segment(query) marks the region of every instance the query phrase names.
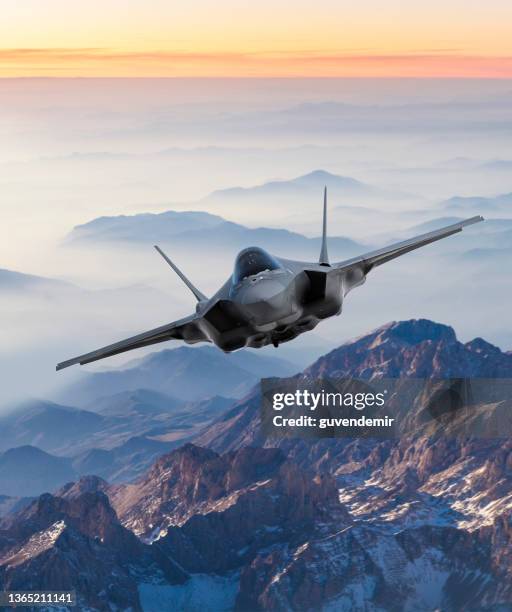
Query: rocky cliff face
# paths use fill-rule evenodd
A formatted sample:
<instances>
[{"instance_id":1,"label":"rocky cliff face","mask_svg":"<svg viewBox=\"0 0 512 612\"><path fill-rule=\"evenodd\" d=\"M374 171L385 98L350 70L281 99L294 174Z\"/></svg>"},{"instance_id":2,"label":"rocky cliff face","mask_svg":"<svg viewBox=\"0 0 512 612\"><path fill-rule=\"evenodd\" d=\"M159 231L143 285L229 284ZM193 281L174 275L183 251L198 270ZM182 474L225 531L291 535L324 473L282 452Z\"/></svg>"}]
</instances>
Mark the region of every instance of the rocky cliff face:
<instances>
[{"instance_id":1,"label":"rocky cliff face","mask_svg":"<svg viewBox=\"0 0 512 612\"><path fill-rule=\"evenodd\" d=\"M223 456L190 444L161 458L145 476L133 485L109 487L105 481L95 477L88 477L64 487L55 495L43 494L24 510L3 520L0 535L0 580L4 589L76 590L81 606L96 610L105 610L114 605L123 610L142 608L138 587L144 584L144 589L179 588L196 574L237 573L265 547L298 545L306 535L321 534L325 520L349 524L351 519L340 503L333 477L316 476L287 461L279 449L245 448ZM108 500L109 494L121 520Z\"/></svg>"},{"instance_id":2,"label":"rocky cliff face","mask_svg":"<svg viewBox=\"0 0 512 612\"><path fill-rule=\"evenodd\" d=\"M248 447L223 455L189 444L160 459L144 478L131 485L123 485L111 489L109 493L122 523L147 542L155 542L176 558L181 566L192 572L240 566L240 560L250 554L249 549L267 542L288 538L301 529L311 530L317 519L333 510L339 518L349 519L339 502L334 479L327 474L323 477L298 468L296 464L289 462L280 450Z\"/></svg>"},{"instance_id":3,"label":"rocky cliff face","mask_svg":"<svg viewBox=\"0 0 512 612\"><path fill-rule=\"evenodd\" d=\"M510 377L512 373L512 360L510 355L479 338L473 340L464 344L457 340L455 333L451 327L423 319L389 323L366 335L345 344L322 357L305 370L305 374L315 377L328 376L348 376L367 379L378 377L385 378L411 377L418 378L440 378L467 377L490 378Z\"/></svg>"},{"instance_id":4,"label":"rocky cliff face","mask_svg":"<svg viewBox=\"0 0 512 612\"><path fill-rule=\"evenodd\" d=\"M141 610L137 587L138 582L142 579L155 582L178 583L184 580L184 574L152 549L144 544L131 532L121 525L105 494L87 482L82 493L78 492L80 485L74 487L71 495L66 496L67 491L61 491L62 497L45 493L18 514L3 520L1 527L0 554L0 581L4 590L76 590L80 608L107 610L113 605L121 609Z\"/></svg>"},{"instance_id":5,"label":"rocky cliff face","mask_svg":"<svg viewBox=\"0 0 512 612\"><path fill-rule=\"evenodd\" d=\"M355 523L324 541L309 540L306 547L290 554L279 551L257 556L242 572L239 605L263 609L316 609L327 600L336 601L335 609L431 609L489 609L510 602L507 553L509 513L512 506L511 447L508 437L428 436L423 432L396 440L348 439L309 441L289 439L271 442L262 438L259 429L259 397L257 389L202 435L198 442L223 452L247 444L279 445L290 461L336 478L340 499ZM303 376L320 377L393 378L399 376L431 379L456 377L505 378L512 374L511 356L481 339L462 344L449 327L421 320L388 324L329 353L306 370ZM487 403L476 408L469 418L487 422L501 410L500 419L511 409L510 402L493 402L491 387ZM402 560L390 576L383 553L368 554L368 541L378 550L382 547L394 558ZM416 402L407 418L421 420L422 401ZM333 569L331 561L334 547L346 564ZM358 579L348 580L346 573L358 567L365 569ZM481 545L487 536L495 538L492 546ZM418 594L433 588L431 599ZM454 546L440 546L444 538Z\"/></svg>"}]
</instances>

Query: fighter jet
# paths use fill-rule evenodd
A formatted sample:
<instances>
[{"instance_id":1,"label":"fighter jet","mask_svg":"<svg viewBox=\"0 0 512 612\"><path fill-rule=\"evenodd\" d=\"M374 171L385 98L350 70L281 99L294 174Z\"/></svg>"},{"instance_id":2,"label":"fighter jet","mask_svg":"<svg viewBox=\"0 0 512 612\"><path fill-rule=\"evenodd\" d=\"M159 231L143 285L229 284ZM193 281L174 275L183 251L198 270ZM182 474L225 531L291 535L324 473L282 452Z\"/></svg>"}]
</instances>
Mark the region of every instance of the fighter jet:
<instances>
[{"instance_id":1,"label":"fighter jet","mask_svg":"<svg viewBox=\"0 0 512 612\"><path fill-rule=\"evenodd\" d=\"M60 363L55 368L59 370L75 364L85 364L131 350L174 339L190 344L202 342L212 343L226 353L246 347L259 348L271 344L277 347L316 327L321 320L341 314L344 297L353 289L364 283L369 272L378 266L414 250L462 231L463 227L485 220L479 215L431 232L423 234L341 262L330 263L327 246L327 190L324 188L322 241L319 260L315 263L297 261L274 256L256 246L243 249L236 258L232 275L210 299L198 289L158 246L154 247L191 291L197 300L195 313L181 319Z\"/></svg>"}]
</instances>

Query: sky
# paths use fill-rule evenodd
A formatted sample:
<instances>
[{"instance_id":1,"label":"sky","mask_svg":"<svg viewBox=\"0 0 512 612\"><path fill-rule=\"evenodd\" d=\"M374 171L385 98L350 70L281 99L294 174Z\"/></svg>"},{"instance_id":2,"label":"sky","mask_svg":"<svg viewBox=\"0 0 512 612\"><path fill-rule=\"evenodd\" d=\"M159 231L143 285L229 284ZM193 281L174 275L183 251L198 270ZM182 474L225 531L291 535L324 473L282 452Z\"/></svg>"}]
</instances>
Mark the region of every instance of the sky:
<instances>
[{"instance_id":1,"label":"sky","mask_svg":"<svg viewBox=\"0 0 512 612\"><path fill-rule=\"evenodd\" d=\"M363 201L330 195L330 235L350 237L373 249L398 236L384 232L417 233L419 223L454 214L442 204L454 196L491 198L511 193L512 73L511 1L400 1L394 0L260 2L224 1L96 0L2 0L0 25L0 269L67 281L76 287L52 295L19 291L7 296L0 283L0 411L3 396L43 395L74 372L56 376L55 362L189 314L193 303L155 254L150 237L137 248L109 244L103 247L69 246L67 239L73 227L98 217L178 210L204 210L250 227L270 226L316 236L322 190L277 206L275 200L254 200L249 207L229 197L231 187L249 188L278 179L288 180L321 169L368 184L371 194ZM387 267L351 299L342 319L325 323L305 340L321 351L390 320L426 317L454 325L461 338L483 337L509 350L512 346L512 333L508 324L509 286L501 276L512 255L512 226L503 223L503 235L477 238L484 252L477 270L464 242L449 242L439 258L408 259L402 268ZM215 255L170 245L169 252L206 293L212 294L231 272L236 249L228 245L207 272L205 266ZM9 78L2 77L203 77L219 78ZM308 353L304 346L294 343L289 356ZM471 78L374 78L370 77L475 77ZM447 260L462 266L447 273ZM226 198L208 195L226 189ZM241 77L309 77L305 78L230 78ZM453 248L459 260L448 257Z\"/></svg>"},{"instance_id":2,"label":"sky","mask_svg":"<svg viewBox=\"0 0 512 612\"><path fill-rule=\"evenodd\" d=\"M83 3L64 0L3 0L0 27L0 76L135 76L248 76L455 77L512 78L512 3L508 0L477 1L473 0L358 0L320 0L316 2L297 0L247 2L238 0L171 2L167 0L89 0Z\"/></svg>"}]
</instances>

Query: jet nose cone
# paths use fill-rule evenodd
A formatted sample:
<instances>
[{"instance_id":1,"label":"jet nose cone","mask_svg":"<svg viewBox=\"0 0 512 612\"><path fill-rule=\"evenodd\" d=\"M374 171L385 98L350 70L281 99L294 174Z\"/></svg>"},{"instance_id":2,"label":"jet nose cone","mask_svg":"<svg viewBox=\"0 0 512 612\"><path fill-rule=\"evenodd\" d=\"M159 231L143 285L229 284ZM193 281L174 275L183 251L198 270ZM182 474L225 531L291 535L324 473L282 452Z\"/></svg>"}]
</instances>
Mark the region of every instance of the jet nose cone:
<instances>
[{"instance_id":1,"label":"jet nose cone","mask_svg":"<svg viewBox=\"0 0 512 612\"><path fill-rule=\"evenodd\" d=\"M282 283L274 279L260 279L256 276L247 280L238 292L238 301L242 304L247 305L269 300L273 298L284 291L285 287Z\"/></svg>"}]
</instances>

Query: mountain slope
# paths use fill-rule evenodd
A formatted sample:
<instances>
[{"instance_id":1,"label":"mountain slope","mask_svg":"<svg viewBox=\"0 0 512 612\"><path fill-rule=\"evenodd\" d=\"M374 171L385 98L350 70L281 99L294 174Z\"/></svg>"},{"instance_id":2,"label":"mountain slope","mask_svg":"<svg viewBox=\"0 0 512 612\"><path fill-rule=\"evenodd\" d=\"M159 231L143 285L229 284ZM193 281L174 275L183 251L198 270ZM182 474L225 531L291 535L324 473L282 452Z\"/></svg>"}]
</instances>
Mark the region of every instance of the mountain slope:
<instances>
[{"instance_id":1,"label":"mountain slope","mask_svg":"<svg viewBox=\"0 0 512 612\"><path fill-rule=\"evenodd\" d=\"M512 356L478 337L464 344L458 341L452 327L422 319L389 323L361 337L350 341L320 358L303 372L304 377L318 378L325 377L352 377L362 379L407 377L424 378L477 377L482 378L507 378L512 376ZM223 452L248 444L262 442L259 426L259 414L260 400L259 389L254 389L249 395L241 400L195 440L199 444Z\"/></svg>"},{"instance_id":2,"label":"mountain slope","mask_svg":"<svg viewBox=\"0 0 512 612\"><path fill-rule=\"evenodd\" d=\"M442 202L441 206L451 212L468 215L474 214L493 215L504 215L509 216L512 203L512 193L507 193L492 197L470 196L468 197L456 196Z\"/></svg>"},{"instance_id":3,"label":"mountain slope","mask_svg":"<svg viewBox=\"0 0 512 612\"><path fill-rule=\"evenodd\" d=\"M17 497L39 495L44 492L51 491L76 478L76 474L67 458L53 456L33 446L23 446L10 449L0 455L0 494Z\"/></svg>"},{"instance_id":4,"label":"mountain slope","mask_svg":"<svg viewBox=\"0 0 512 612\"><path fill-rule=\"evenodd\" d=\"M191 231L211 230L226 221L220 217L204 212L185 212L167 211L162 213L144 213L133 215L122 215L111 217L100 217L81 225L75 227L67 238L69 242L95 241L165 241L172 237Z\"/></svg>"},{"instance_id":5,"label":"mountain slope","mask_svg":"<svg viewBox=\"0 0 512 612\"><path fill-rule=\"evenodd\" d=\"M247 188L237 187L215 191L205 199L209 201L220 199L235 199L240 202L249 199L285 198L310 197L314 201L318 201L325 185L333 197L362 195L371 196L377 195L378 189L352 178L338 175L319 169L289 180L278 180Z\"/></svg>"},{"instance_id":6,"label":"mountain slope","mask_svg":"<svg viewBox=\"0 0 512 612\"><path fill-rule=\"evenodd\" d=\"M156 458L183 443L230 407L234 400L217 396L196 402L188 402L145 389L138 389L100 398L89 405L92 410L82 410L45 401L35 400L19 405L12 413L0 418L0 425L5 435L2 443L6 452L0 456L0 494L12 496L33 496L56 488L80 475L95 474L114 482L124 482L134 479L147 469ZM259 364L253 364L254 370L258 370Z\"/></svg>"},{"instance_id":7,"label":"mountain slope","mask_svg":"<svg viewBox=\"0 0 512 612\"><path fill-rule=\"evenodd\" d=\"M76 591L79 609L104 610L111 608L141 610L137 587L138 581L175 583L184 582L183 572L161 557L156 550L144 545L130 532L121 526L104 493L98 490L87 490L79 493L75 488L72 496L58 497L47 494L43 495L18 514L2 520L3 535L0 545L0 580L4 589L16 590L22 587L29 590L57 590Z\"/></svg>"},{"instance_id":8,"label":"mountain slope","mask_svg":"<svg viewBox=\"0 0 512 612\"><path fill-rule=\"evenodd\" d=\"M143 388L172 396L180 400L193 401L217 395L239 397L262 377L273 375L286 375L293 372L294 367L282 360L261 355L248 351L240 351L230 354L225 354L212 347L203 346L198 348L180 347L176 349L168 349L153 353L128 364L124 369L87 374L83 374L79 380L63 393L64 400L81 405L91 405L95 398Z\"/></svg>"},{"instance_id":9,"label":"mountain slope","mask_svg":"<svg viewBox=\"0 0 512 612\"><path fill-rule=\"evenodd\" d=\"M76 291L79 289L72 284L64 281L19 272L0 268L0 292L8 291L39 292L70 291Z\"/></svg>"},{"instance_id":10,"label":"mountain slope","mask_svg":"<svg viewBox=\"0 0 512 612\"><path fill-rule=\"evenodd\" d=\"M83 607L104 610L108 601L122 607L190 610L192 600L198 609L253 610L397 611L500 612L512 606L512 577L510 566L512 543L512 441L499 437L503 430L480 436L425 435L424 427L393 439L364 438L264 440L259 431L260 389L256 386L195 440L203 445L187 444L162 456L133 483L112 485L93 476L65 486L53 496L45 495L24 510L0 522L0 580L9 587L40 587L33 576L44 576L46 588L65 588L73 582ZM498 395L512 373L512 356L480 338L462 344L451 327L423 319L390 323L342 346L317 360L298 377L355 376L372 381L404 373L409 381L421 376L431 381L469 376L494 379L482 404L472 403L470 417L509 416L512 400ZM431 397L426 393L416 395L408 405L408 419L418 419ZM110 588L104 595L106 572L114 575ZM162 397L149 395L156 406ZM146 441L134 440L134 450Z\"/></svg>"},{"instance_id":11,"label":"mountain slope","mask_svg":"<svg viewBox=\"0 0 512 612\"><path fill-rule=\"evenodd\" d=\"M88 411L46 401L34 400L23 403L10 413L0 418L0 424L3 434L0 444L0 449L6 449L14 446L29 445L36 446L46 451L58 453L81 441L86 437L104 430L106 421L102 416Z\"/></svg>"},{"instance_id":12,"label":"mountain slope","mask_svg":"<svg viewBox=\"0 0 512 612\"><path fill-rule=\"evenodd\" d=\"M74 228L67 237L66 243L84 245L105 243L114 244L119 243L146 244L150 243L169 244L173 250L201 251L207 243L209 252L218 251L232 253L252 245L256 245L282 256L292 253L306 260L315 260L320 249L321 237L309 238L301 234L284 229L272 228L263 226L250 228L207 213L168 211L164 213L143 213L130 216L106 217L98 218ZM362 245L346 237L331 236L329 246L333 256L339 258L351 255L364 250ZM190 220L197 215L204 216L209 222ZM263 225L266 219L261 219Z\"/></svg>"},{"instance_id":13,"label":"mountain slope","mask_svg":"<svg viewBox=\"0 0 512 612\"><path fill-rule=\"evenodd\" d=\"M361 378L385 377L390 378L409 376L424 378L447 378L459 376L489 378L508 377L512 376L512 359L498 348L478 338L464 344L457 340L453 328L424 319L406 321L389 323L328 353L305 370L304 374L316 377L324 375L333 376L349 376Z\"/></svg>"}]
</instances>

